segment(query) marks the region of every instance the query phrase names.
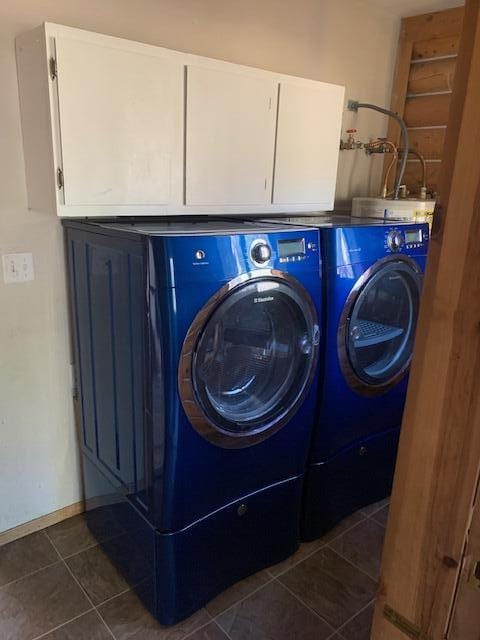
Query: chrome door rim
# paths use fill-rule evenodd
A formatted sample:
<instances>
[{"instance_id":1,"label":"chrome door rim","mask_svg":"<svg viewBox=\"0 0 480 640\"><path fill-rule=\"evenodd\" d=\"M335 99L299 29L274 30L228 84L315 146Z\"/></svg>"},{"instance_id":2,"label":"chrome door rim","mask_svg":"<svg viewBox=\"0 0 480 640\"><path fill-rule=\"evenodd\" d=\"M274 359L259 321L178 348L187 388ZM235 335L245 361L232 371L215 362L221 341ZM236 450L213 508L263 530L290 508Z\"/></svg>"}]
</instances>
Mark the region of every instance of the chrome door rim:
<instances>
[{"instance_id":1,"label":"chrome door rim","mask_svg":"<svg viewBox=\"0 0 480 640\"><path fill-rule=\"evenodd\" d=\"M348 355L347 342L347 330L352 310L360 294L372 277L384 268L386 264L402 263L409 266L416 281L420 293L422 274L419 265L412 259L405 255L395 254L381 259L377 261L359 277L350 292L344 305L337 330L337 351L341 370L349 386L360 394L366 396L375 396L384 393L399 383L409 370L413 354L413 350L403 367L393 376L384 382L378 383L368 383L357 375L353 368Z\"/></svg>"},{"instance_id":2,"label":"chrome door rim","mask_svg":"<svg viewBox=\"0 0 480 640\"><path fill-rule=\"evenodd\" d=\"M319 334L317 313L309 293L297 279L284 272L273 269L261 269L243 274L231 280L218 290L206 303L197 314L190 326L183 343L178 366L178 390L184 411L192 426L197 432L207 440L223 448L242 448L254 445L265 440L278 431L290 420L300 407L310 388L315 372L318 360L319 340L313 343L313 355L310 361L310 371L304 382L303 387L296 399L272 424L256 428L244 433L227 431L212 422L204 412L196 397L192 376L192 365L198 340L208 321L223 299L234 290L250 282L262 279L270 279L283 281L300 294L310 314L313 325Z\"/></svg>"}]
</instances>

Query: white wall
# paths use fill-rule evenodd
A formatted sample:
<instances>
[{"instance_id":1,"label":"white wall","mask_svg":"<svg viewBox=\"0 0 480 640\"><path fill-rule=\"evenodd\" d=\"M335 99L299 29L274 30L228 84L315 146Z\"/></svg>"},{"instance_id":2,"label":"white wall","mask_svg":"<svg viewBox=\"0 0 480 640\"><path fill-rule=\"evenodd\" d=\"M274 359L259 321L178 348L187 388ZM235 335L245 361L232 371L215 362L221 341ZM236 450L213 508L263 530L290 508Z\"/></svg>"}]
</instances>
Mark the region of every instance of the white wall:
<instances>
[{"instance_id":1,"label":"white wall","mask_svg":"<svg viewBox=\"0 0 480 640\"><path fill-rule=\"evenodd\" d=\"M388 105L399 19L354 0L111 0L18 0L0 5L0 253L33 252L36 278L33 282L6 286L0 276L0 532L79 500L81 492L71 394L69 336L61 226L55 217L28 211L23 162L13 38L46 20L273 70L347 85L347 97ZM354 194L364 194L378 187L379 161L371 172L372 161L360 153L346 152L341 156L337 198L341 204ZM365 112L358 115L346 114L345 127L358 122L362 139L383 134L386 126L380 115Z\"/></svg>"}]
</instances>

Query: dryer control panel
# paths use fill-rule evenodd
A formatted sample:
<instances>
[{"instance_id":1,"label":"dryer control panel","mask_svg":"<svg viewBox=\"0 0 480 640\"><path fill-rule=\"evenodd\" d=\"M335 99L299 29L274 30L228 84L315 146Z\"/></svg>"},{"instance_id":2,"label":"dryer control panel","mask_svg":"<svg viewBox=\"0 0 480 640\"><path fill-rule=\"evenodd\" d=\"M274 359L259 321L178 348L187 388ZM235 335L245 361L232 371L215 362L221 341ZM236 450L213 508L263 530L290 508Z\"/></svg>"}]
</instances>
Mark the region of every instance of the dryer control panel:
<instances>
[{"instance_id":1,"label":"dryer control panel","mask_svg":"<svg viewBox=\"0 0 480 640\"><path fill-rule=\"evenodd\" d=\"M403 228L392 228L387 231L385 238L385 247L392 252L398 252L403 249L409 251L425 247L428 241L428 231L423 227L413 226L415 227Z\"/></svg>"}]
</instances>

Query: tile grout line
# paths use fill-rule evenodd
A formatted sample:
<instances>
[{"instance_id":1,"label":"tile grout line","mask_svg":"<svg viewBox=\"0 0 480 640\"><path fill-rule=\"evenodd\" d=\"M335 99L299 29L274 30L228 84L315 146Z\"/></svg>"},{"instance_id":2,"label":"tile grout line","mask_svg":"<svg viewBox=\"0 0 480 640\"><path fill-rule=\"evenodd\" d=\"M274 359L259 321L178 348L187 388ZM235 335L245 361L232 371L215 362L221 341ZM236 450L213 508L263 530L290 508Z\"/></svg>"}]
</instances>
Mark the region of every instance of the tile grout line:
<instances>
[{"instance_id":1,"label":"tile grout line","mask_svg":"<svg viewBox=\"0 0 480 640\"><path fill-rule=\"evenodd\" d=\"M94 604L87 592L73 573L68 565L65 561L61 556L56 546L46 531L45 530L45 535L47 536L56 552L62 561L68 572L81 590L84 594L87 600L95 611L101 620L108 632L114 640L116 640L114 635L109 627Z\"/></svg>"},{"instance_id":2,"label":"tile grout line","mask_svg":"<svg viewBox=\"0 0 480 640\"><path fill-rule=\"evenodd\" d=\"M379 577L374 577L362 568L358 566L350 559L344 556L337 550L331 547L327 544L328 549L339 556L341 558L357 570L364 574L367 577L373 581L378 585L379 579Z\"/></svg>"},{"instance_id":3,"label":"tile grout line","mask_svg":"<svg viewBox=\"0 0 480 640\"><path fill-rule=\"evenodd\" d=\"M143 580L132 587L126 589L95 605L86 591L69 567L66 560L83 552L101 545L99 543L85 548L78 552L69 555L64 558L61 556L57 548L45 529L44 533L59 557L59 561L53 564L63 563L67 570L84 594L89 603L91 604L92 608L82 613L54 628L49 630L34 640L39 640L47 634L64 626L91 611L95 611L98 616L112 638L116 640L115 636L103 617L98 608L130 591L134 591L134 588L143 582ZM215 620L213 616L205 609L204 609L209 619L203 624L191 630L188 634L190 635L202 629ZM184 636L187 640L188 636Z\"/></svg>"},{"instance_id":4,"label":"tile grout line","mask_svg":"<svg viewBox=\"0 0 480 640\"><path fill-rule=\"evenodd\" d=\"M379 512L376 512L370 516L367 516L367 518L371 520L386 530L386 525L384 525L376 520L374 516L378 515Z\"/></svg>"},{"instance_id":5,"label":"tile grout line","mask_svg":"<svg viewBox=\"0 0 480 640\"><path fill-rule=\"evenodd\" d=\"M362 519L357 522L353 523L351 526L346 529L341 531L336 535L335 536L324 543L323 546L327 546L331 543L336 540L343 535L349 532L353 529L366 521L367 517L368 516L362 516ZM328 531L327 534L323 534L328 535Z\"/></svg>"},{"instance_id":6,"label":"tile grout line","mask_svg":"<svg viewBox=\"0 0 480 640\"><path fill-rule=\"evenodd\" d=\"M110 536L105 538L101 540L101 542L96 541L79 550L64 556L62 556L62 559L65 560L78 555L83 552L88 551L94 548L101 547L102 543L110 542L119 538L123 536L127 536L130 532L129 531L125 531L121 533L114 536ZM45 529L44 531L45 535L47 536L49 540L53 543Z\"/></svg>"},{"instance_id":7,"label":"tile grout line","mask_svg":"<svg viewBox=\"0 0 480 640\"><path fill-rule=\"evenodd\" d=\"M56 561L48 564L40 568L19 577L15 579L0 586L0 591L5 588L10 586L24 579L31 577L45 569L50 568L58 564L60 564L61 560L56 560Z\"/></svg>"},{"instance_id":8,"label":"tile grout line","mask_svg":"<svg viewBox=\"0 0 480 640\"><path fill-rule=\"evenodd\" d=\"M378 583L380 577L375 577L368 573L367 571L356 564L350 559L345 556L339 551L330 545L340 537L349 532L356 527L370 519L368 516L365 519L359 522L354 525L349 529L344 531L338 536L329 541L326 545L329 549L338 555L352 566L360 571L368 577ZM381 528L385 530L385 528L377 522L373 520L373 522Z\"/></svg>"},{"instance_id":9,"label":"tile grout line","mask_svg":"<svg viewBox=\"0 0 480 640\"><path fill-rule=\"evenodd\" d=\"M298 601L312 613L318 619L325 623L330 629L333 633L329 636L327 636L327 640L335 633L336 633L336 629L310 606L305 602L294 592L286 585L280 581L275 579L276 582L288 592Z\"/></svg>"},{"instance_id":10,"label":"tile grout line","mask_svg":"<svg viewBox=\"0 0 480 640\"><path fill-rule=\"evenodd\" d=\"M271 574L267 568L266 571L270 578L263 584L213 617L206 608L205 610L210 619L203 624L193 629L188 633L191 635L204 628L213 622L232 640L227 631L220 625L218 618L257 592L273 582L277 582L318 618L334 631L326 640L333 638L337 632L334 628L285 585L277 579L326 547L336 553L354 567L371 579L376 580L362 569L330 547L330 544L368 519L370 519L387 505L384 505L370 515L360 512L362 519L321 545L297 562L276 575ZM114 634L97 608L130 591L131 587L101 602L97 607L65 561L70 558L90 549L100 546L99 543L92 544L81 550L67 556L62 557L53 541L45 529L41 531L51 544L59 559L55 562L1 586L0 589L62 562L69 573L84 594L87 600L91 605L91 609L86 611L54 628L47 631L33 640L39 640L50 633L91 612L95 611L111 636L115 640ZM373 600L357 612L338 629L342 628L371 604ZM184 636L188 640L188 636ZM378 522L374 520L381 527Z\"/></svg>"},{"instance_id":11,"label":"tile grout line","mask_svg":"<svg viewBox=\"0 0 480 640\"><path fill-rule=\"evenodd\" d=\"M214 619L212 619L212 622L223 632L227 639L228 640L234 640L230 634L219 624L219 622ZM187 639L185 640L188 640L188 636Z\"/></svg>"},{"instance_id":12,"label":"tile grout line","mask_svg":"<svg viewBox=\"0 0 480 640\"><path fill-rule=\"evenodd\" d=\"M92 549L100 546L100 543L96 543L87 546L73 553L63 556L62 557L63 560L65 560L78 555L81 553L88 551Z\"/></svg>"},{"instance_id":13,"label":"tile grout line","mask_svg":"<svg viewBox=\"0 0 480 640\"><path fill-rule=\"evenodd\" d=\"M222 611L215 616L211 616L213 621L215 621L222 630L230 637L217 620L228 611L229 611L248 598L276 580L273 576L271 578L257 588L238 600Z\"/></svg>"},{"instance_id":14,"label":"tile grout line","mask_svg":"<svg viewBox=\"0 0 480 640\"><path fill-rule=\"evenodd\" d=\"M341 536L349 532L356 527L366 520L369 517L362 514L362 519L352 525L346 529L340 532L328 541L323 543L318 547L310 553L309 553L297 562L275 575L273 575L267 568L267 572L275 579L282 576L290 570L296 567L303 562L310 558L318 552L326 547L330 548L329 545L336 540Z\"/></svg>"},{"instance_id":15,"label":"tile grout line","mask_svg":"<svg viewBox=\"0 0 480 640\"><path fill-rule=\"evenodd\" d=\"M116 598L126 594L127 593L134 590L138 585L137 584L133 586L132 587L128 587L122 591L102 601L96 605L94 605L95 609L97 609L102 606L110 602ZM139 583L138 584L141 584L141 582Z\"/></svg>"},{"instance_id":16,"label":"tile grout line","mask_svg":"<svg viewBox=\"0 0 480 640\"><path fill-rule=\"evenodd\" d=\"M308 609L318 618L324 622L332 630L332 634L325 640L329 640L335 635L336 631L332 626L310 607L300 598L281 582L278 578L308 559L314 555L319 551L326 548L332 542L342 535L348 532L366 520L368 516L365 516L362 512L362 519L349 527L332 538L329 542L325 542L306 556L277 575L273 575L267 567L266 571L271 578L262 585L242 598L238 600L223 611L212 618L227 636L231 640L230 636L218 620L219 617L271 583L276 582L286 589L292 595L304 606ZM193 633L206 625L201 625L203 626L191 632Z\"/></svg>"},{"instance_id":17,"label":"tile grout line","mask_svg":"<svg viewBox=\"0 0 480 640\"><path fill-rule=\"evenodd\" d=\"M99 609L101 607L115 599L130 592L134 593L136 595L135 589L149 578L145 578L124 590L106 599L94 606L95 610L104 623L111 635L115 638L113 633L104 619ZM214 621L213 617L203 606L202 608L208 617L208 620L197 627L192 628L188 633L188 636L183 636L178 640L188 640L188 637L207 626ZM148 610L142 602L142 605L147 612Z\"/></svg>"},{"instance_id":18,"label":"tile grout line","mask_svg":"<svg viewBox=\"0 0 480 640\"><path fill-rule=\"evenodd\" d=\"M347 620L337 629L337 634L339 632L341 636L341 630L345 628L353 619L359 615L368 608L371 604L376 602L376 598L374 598L367 604L356 612L356 613Z\"/></svg>"},{"instance_id":19,"label":"tile grout line","mask_svg":"<svg viewBox=\"0 0 480 640\"><path fill-rule=\"evenodd\" d=\"M223 629L213 617L208 612L205 608L203 608L210 617L210 619L204 623L199 626L194 628L188 632L188 635L180 637L178 640L189 640L189 638L198 632L204 629L209 625L213 623L227 636L228 640L232 640L230 636Z\"/></svg>"},{"instance_id":20,"label":"tile grout line","mask_svg":"<svg viewBox=\"0 0 480 640\"><path fill-rule=\"evenodd\" d=\"M81 613L65 622L50 629L38 636L37 636L31 640L40 640L48 635L53 632L76 620L89 613L95 612L95 607Z\"/></svg>"},{"instance_id":21,"label":"tile grout line","mask_svg":"<svg viewBox=\"0 0 480 640\"><path fill-rule=\"evenodd\" d=\"M358 511L361 513L367 518L369 518L373 516L374 515L378 514L381 510L390 505L390 497L389 497L387 502L369 514L367 514L361 509Z\"/></svg>"},{"instance_id":22,"label":"tile grout line","mask_svg":"<svg viewBox=\"0 0 480 640\"><path fill-rule=\"evenodd\" d=\"M283 575L290 570L296 567L300 564L306 560L310 558L327 545L327 543L322 543L321 545L300 559L296 562L292 564L278 573L274 575L267 567L266 572L274 579L278 578L278 577ZM289 560L287 558L285 561Z\"/></svg>"},{"instance_id":23,"label":"tile grout line","mask_svg":"<svg viewBox=\"0 0 480 640\"><path fill-rule=\"evenodd\" d=\"M40 568L30 572L20 577L0 585L0 590L24 579L25 578L29 578L39 572L54 566L59 563L79 555L79 554L94 548L100 546L100 543L92 544L79 551L75 551L75 553L71 553L67 556L62 556L54 544L52 540L45 529L40 529L42 530L35 532L43 534L48 541L52 546L53 549L58 556L58 560L55 560L55 562L51 562ZM108 600L112 600L109 597Z\"/></svg>"}]
</instances>

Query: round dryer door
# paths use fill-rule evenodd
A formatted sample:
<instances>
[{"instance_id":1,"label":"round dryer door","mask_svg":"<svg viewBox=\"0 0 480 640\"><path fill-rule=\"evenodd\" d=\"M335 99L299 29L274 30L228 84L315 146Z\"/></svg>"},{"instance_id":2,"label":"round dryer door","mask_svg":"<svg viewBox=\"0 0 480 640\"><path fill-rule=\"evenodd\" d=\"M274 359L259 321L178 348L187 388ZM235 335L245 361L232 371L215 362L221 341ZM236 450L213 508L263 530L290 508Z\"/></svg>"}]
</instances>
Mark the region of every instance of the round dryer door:
<instances>
[{"instance_id":1,"label":"round dryer door","mask_svg":"<svg viewBox=\"0 0 480 640\"><path fill-rule=\"evenodd\" d=\"M404 256L397 256L383 259L374 264L357 282L347 300L339 326L338 339L338 347L340 363L345 377L350 386L363 395L376 395L384 392L399 382L408 370L412 356L419 305L422 276L418 265L412 260Z\"/></svg>"},{"instance_id":2,"label":"round dryer door","mask_svg":"<svg viewBox=\"0 0 480 640\"><path fill-rule=\"evenodd\" d=\"M315 309L308 293L299 282L281 272L262 270L243 276L233 281L217 293L197 315L185 339L179 366L179 391L184 409L194 428L209 441L226 448L238 448L252 445L265 439L285 425L299 407L311 383L318 354L319 331Z\"/></svg>"}]
</instances>

